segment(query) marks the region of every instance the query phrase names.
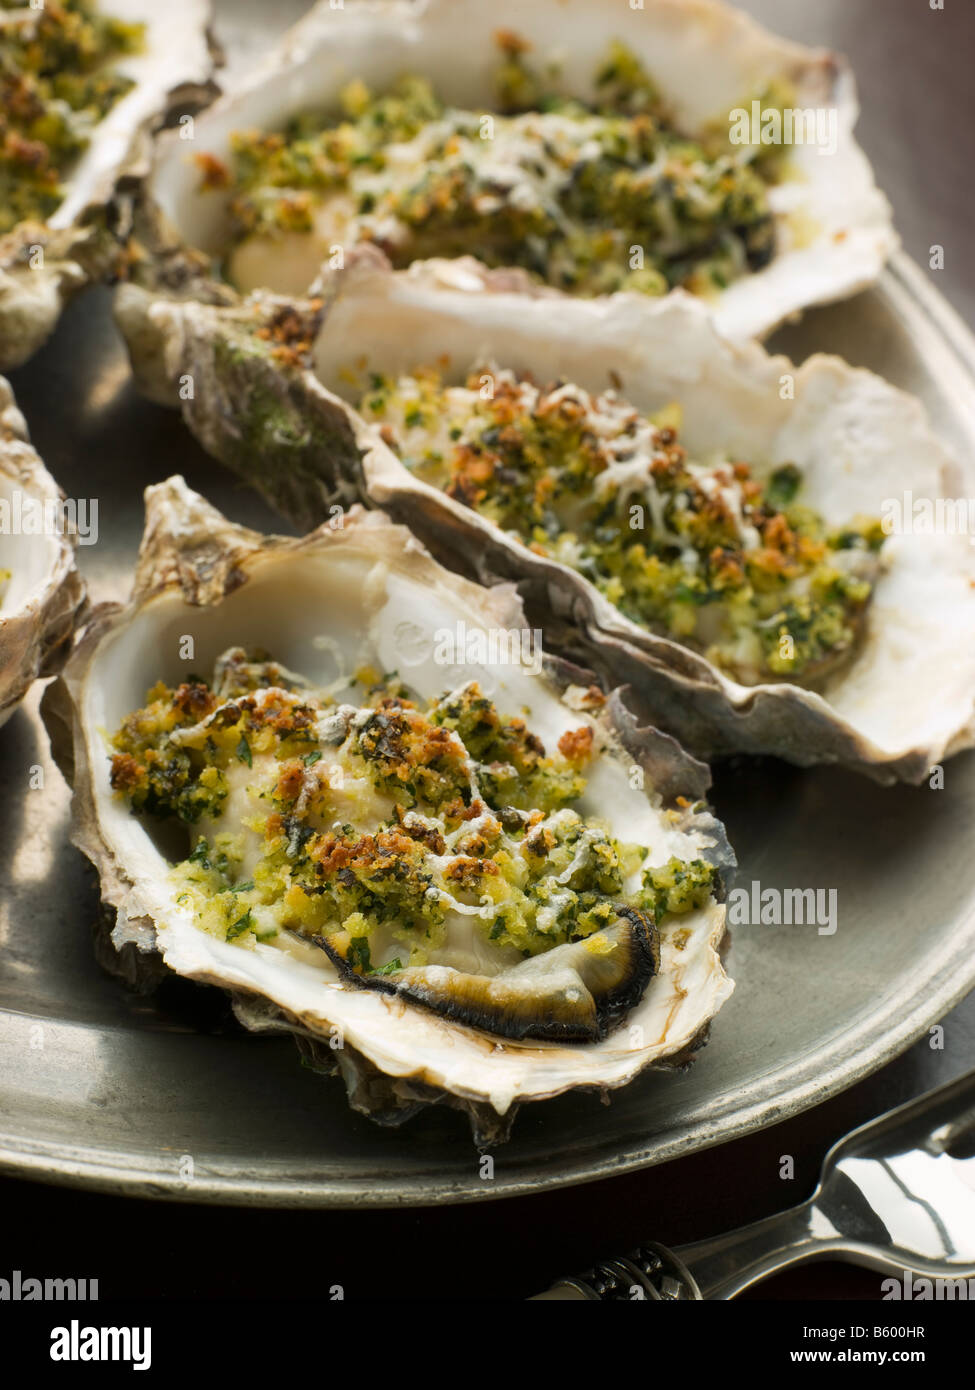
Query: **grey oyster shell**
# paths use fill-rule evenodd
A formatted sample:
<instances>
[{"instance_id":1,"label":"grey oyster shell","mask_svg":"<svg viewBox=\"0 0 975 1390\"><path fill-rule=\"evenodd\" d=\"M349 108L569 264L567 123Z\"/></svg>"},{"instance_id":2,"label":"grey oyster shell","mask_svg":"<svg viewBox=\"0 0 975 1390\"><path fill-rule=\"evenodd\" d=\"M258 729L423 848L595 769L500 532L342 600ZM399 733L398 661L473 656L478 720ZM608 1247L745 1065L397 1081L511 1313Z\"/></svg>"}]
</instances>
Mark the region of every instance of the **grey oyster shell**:
<instances>
[{"instance_id":1,"label":"grey oyster shell","mask_svg":"<svg viewBox=\"0 0 975 1390\"><path fill-rule=\"evenodd\" d=\"M0 724L5 723L36 678L56 673L67 655L74 626L84 607L84 588L75 563L76 537L60 530L59 511L63 495L29 442L24 418L16 407L9 383L0 376L0 496L5 524L0 529L0 567L12 573L0 600ZM42 527L45 508L53 514L53 530L11 534L16 514L32 516L30 526Z\"/></svg>"},{"instance_id":2,"label":"grey oyster shell","mask_svg":"<svg viewBox=\"0 0 975 1390\"><path fill-rule=\"evenodd\" d=\"M896 534L884 543L881 572L856 655L816 692L788 682L745 686L719 671L703 657L626 619L581 574L532 552L466 507L415 478L349 405L348 367L359 361L391 374L447 358L447 379L460 379L476 359L531 372L537 380L567 379L595 392L615 384L635 406L650 413L676 400L683 407L682 439L695 458L725 451L752 464L758 476L788 461L803 469L806 500L830 521L841 525L858 513L880 517L899 498L953 505L965 490L965 475L935 435L919 402L869 372L820 354L798 366L757 346L723 342L703 306L678 292L648 307L626 299L561 300L555 316L549 300L510 293L472 266L464 290L447 289L436 271L390 274L368 254L354 259L321 300L293 301L257 294L232 307L173 302L129 286L127 309L152 343L156 393L178 407L203 446L251 482L299 528L311 526L353 497L385 510L411 527L444 563L483 581L517 581L532 624L543 628L548 645L593 669L610 685L626 685L642 717L666 729L701 758L736 752L776 754L798 764L841 763L883 781L921 781L933 765L975 743L975 551L966 534ZM295 366L281 360L267 326L286 324L306 349Z\"/></svg>"},{"instance_id":3,"label":"grey oyster shell","mask_svg":"<svg viewBox=\"0 0 975 1390\"><path fill-rule=\"evenodd\" d=\"M115 194L131 193L148 169L153 134L167 119L191 115L212 99L217 90L211 76L216 56L208 35L210 0L107 0L106 7L115 17L146 24L145 51L121 58L115 67L133 78L135 84L100 121L67 180L64 201L46 222L23 221L0 239L0 370L9 370L28 361L53 331L66 301L89 284L112 276L120 271L123 239L127 234L130 212Z\"/></svg>"},{"instance_id":4,"label":"grey oyster shell","mask_svg":"<svg viewBox=\"0 0 975 1390\"><path fill-rule=\"evenodd\" d=\"M318 682L373 659L379 669L400 671L419 693L435 693L458 678L436 662L431 636L445 623L521 629L525 618L510 586L485 590L444 571L409 533L380 514L357 508L299 541L262 536L231 523L176 478L147 490L146 528L131 601L97 607L60 679L46 693L44 712L56 758L74 787L72 839L98 868L120 972L137 984L151 984L159 957L170 971L229 990L247 1027L289 1029L316 1064L337 1067L349 1085L351 1103L385 1120L404 1118L420 1103L441 1100L469 1111L480 1138L501 1138L517 1105L580 1087L613 1089L648 1067L683 1063L704 1040L711 1019L732 989L718 956L726 912L714 898L660 933L660 968L623 1024L595 1043L513 1042L370 990L350 987L328 957L309 944L241 948L204 932L177 899L164 858L147 827L110 792L105 732L142 701L148 683L186 674L177 655L180 634L194 634L194 665L205 665L230 642L272 644L280 660ZM617 832L653 845L656 864L678 850L714 861L724 881L734 862L720 826L696 799L707 786L707 770L656 730L640 729L616 699L595 704L576 683L580 672L552 660L541 670L488 663L463 667L462 678L477 678L503 710L531 705L533 725L546 740L590 722L602 750L592 766L587 794ZM634 768L640 768L646 790L635 790Z\"/></svg>"},{"instance_id":5,"label":"grey oyster shell","mask_svg":"<svg viewBox=\"0 0 975 1390\"><path fill-rule=\"evenodd\" d=\"M897 244L887 201L876 187L869 164L852 135L859 109L852 74L840 57L777 38L722 0L644 0L640 7L589 0L534 0L530 6L507 0L488 6L477 0L363 0L347 7L320 0L257 69L226 92L198 121L196 148L223 161L234 130L276 129L303 111L336 108L341 89L355 77L379 91L405 71L428 77L449 102L491 111L494 97L491 75L498 57L496 34L504 29L526 40L536 63L555 62L565 91L585 99L594 95L594 68L617 38L645 62L679 128L693 135L715 127L728 130L729 114L776 82L790 84L798 110L830 113L835 119L835 150L797 142L790 147L791 173L769 194L779 249L767 266L741 278L709 300L720 328L734 339L763 334L813 304L844 298L873 281ZM200 176L175 138L160 140L138 220L138 234L151 259L139 272L144 283L206 302L225 302L228 287L208 271L198 252L219 257L227 235L226 194L199 191ZM508 288L561 301L561 293L538 285L520 269L500 269L494 273ZM463 261L437 260L413 263L435 269L445 282L462 291L470 278ZM622 299L646 305L643 295L626 293Z\"/></svg>"}]
</instances>

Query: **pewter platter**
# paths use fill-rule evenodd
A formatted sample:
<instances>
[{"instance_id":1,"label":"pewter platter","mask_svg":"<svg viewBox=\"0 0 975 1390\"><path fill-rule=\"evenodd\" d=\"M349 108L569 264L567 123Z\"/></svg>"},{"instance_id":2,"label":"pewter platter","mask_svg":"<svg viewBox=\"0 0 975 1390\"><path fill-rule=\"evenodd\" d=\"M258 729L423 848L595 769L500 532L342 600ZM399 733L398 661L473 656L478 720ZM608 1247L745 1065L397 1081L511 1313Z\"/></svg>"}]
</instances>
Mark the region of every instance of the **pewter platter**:
<instances>
[{"instance_id":1,"label":"pewter platter","mask_svg":"<svg viewBox=\"0 0 975 1390\"><path fill-rule=\"evenodd\" d=\"M617 1173L715 1144L814 1105L893 1058L975 984L975 892L967 866L975 813L975 757L966 754L946 764L944 789L879 786L831 768L805 772L774 761L745 760L716 769L714 800L740 857L740 883L837 889L836 935L820 935L814 926L735 928L729 965L738 989L715 1023L710 1044L686 1073L651 1073L602 1104L595 1094L568 1097L522 1110L511 1142L496 1151L494 1181L483 1181L465 1121L456 1113L432 1110L398 1130L383 1130L348 1110L342 1085L300 1068L291 1040L250 1036L235 1027L221 993L174 980L156 999L135 997L98 970L88 934L98 903L93 874L67 840L68 794L49 758L35 691L0 737L0 844L4 845L0 918L0 1168L49 1180L174 1198L279 1205L390 1205L485 1199ZM99 542L80 553L95 599L124 592L141 532L141 489L177 469L234 519L269 530L281 523L194 446L177 416L139 400L131 386L103 291L74 304L53 343L13 380L38 446L69 496L99 499ZM975 454L975 352L965 329L909 262L899 258L876 289L842 306L818 311L773 344L799 357L831 345L919 393L961 459ZM44 787L30 790L31 768L44 767Z\"/></svg>"},{"instance_id":2,"label":"pewter platter","mask_svg":"<svg viewBox=\"0 0 975 1390\"><path fill-rule=\"evenodd\" d=\"M54 1182L184 1200L291 1206L411 1205L507 1196L634 1169L719 1143L812 1106L880 1067L942 1017L975 983L975 887L968 869L975 816L975 754L948 763L944 788L882 788L836 770L801 771L773 761L748 761L717 768L713 799L740 857L740 883L837 890L838 931L826 937L811 927L736 927L728 964L738 989L715 1023L711 1042L688 1072L650 1074L604 1103L595 1094L566 1097L521 1111L510 1143L496 1150L493 1181L484 1181L465 1119L434 1109L398 1130L382 1130L348 1109L342 1084L301 1069L291 1040L247 1035L235 1025L221 993L175 980L151 1000L129 994L94 963L89 930L98 906L94 875L67 840L68 793L48 755L36 689L0 734L0 1114L0 1170ZM95 601L124 594L142 529L142 488L177 471L234 519L264 530L283 527L262 504L198 449L177 417L137 397L103 291L94 291L70 307L53 342L11 379L37 446L69 497L98 499L99 543L81 550L81 565ZM837 351L922 396L941 434L965 463L975 457L975 341L918 270L899 257L876 289L843 305L813 312L770 344L800 360L813 351ZM216 5L221 37L238 66L260 53L271 20L256 0ZM281 0L272 23L279 29L304 8L294 0Z\"/></svg>"}]
</instances>

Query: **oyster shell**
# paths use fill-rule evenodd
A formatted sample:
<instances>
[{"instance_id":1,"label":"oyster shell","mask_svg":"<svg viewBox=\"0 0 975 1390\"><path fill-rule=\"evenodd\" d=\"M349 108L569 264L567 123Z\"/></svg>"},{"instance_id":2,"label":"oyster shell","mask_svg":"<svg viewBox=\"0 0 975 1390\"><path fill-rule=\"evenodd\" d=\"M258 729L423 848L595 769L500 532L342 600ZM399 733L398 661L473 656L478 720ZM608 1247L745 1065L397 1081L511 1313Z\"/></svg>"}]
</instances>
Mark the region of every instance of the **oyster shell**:
<instances>
[{"instance_id":1,"label":"oyster shell","mask_svg":"<svg viewBox=\"0 0 975 1390\"><path fill-rule=\"evenodd\" d=\"M100 871L103 898L116 913L113 941L120 952L157 951L171 971L231 990L248 1027L290 1029L315 1061L341 1069L354 1105L387 1120L402 1118L422 1102L445 1099L470 1111L481 1137L499 1136L517 1105L581 1086L609 1088L624 1084L645 1067L687 1058L731 989L716 953L724 928L724 909L711 895L701 907L659 929L659 966L646 988L645 928L622 915L614 930L637 950L620 953L604 941L602 959L620 973L606 984L609 1009L595 1042L519 1040L493 1031L496 1014L473 1011L492 1031L455 1021L472 978L483 993L485 979L457 975L454 990L444 967L388 974L391 996L368 987L307 942L297 952L258 942L250 950L206 932L180 898L156 838L111 792L105 732L142 701L149 682L185 675L177 644L194 635L193 669L205 668L230 641L273 643L276 659L319 685L343 686L365 658L379 670L399 668L418 695L438 694L449 677L431 644L436 630L462 621L483 631L523 625L520 607L509 589L484 590L442 570L408 533L377 513L353 509L338 530L325 526L301 541L262 537L229 522L176 478L147 490L147 523L132 600L96 609L64 673L47 694L44 710L57 758L74 785L74 840ZM592 766L586 796L625 838L653 844L654 864L683 849L725 867L732 863L720 826L698 805L664 809L680 788L695 798L706 784L707 773L664 734L638 729L615 699L590 718L565 683L572 673L550 662L546 674L488 661L462 665L461 678L477 675L502 711L530 705L533 726L549 738L587 723L606 747ZM531 1008L546 1027L554 1023L557 995L538 958L492 978L496 989L535 996ZM557 973L587 978L595 995L603 987L568 949ZM625 998L616 988L623 976L638 986ZM624 1027L612 1027L617 1012L632 1005ZM637 766L644 769L648 790L635 790Z\"/></svg>"},{"instance_id":2,"label":"oyster shell","mask_svg":"<svg viewBox=\"0 0 975 1390\"><path fill-rule=\"evenodd\" d=\"M53 330L65 301L89 283L115 271L119 259L118 210L109 206L120 181L141 177L147 166L153 131L171 115L195 112L216 93L211 78L214 61L208 37L209 0L172 0L164 6L149 0L107 0L98 7L117 19L146 26L142 50L122 55L111 68L131 79L134 85L112 106L94 129L64 184L64 198L47 220L23 220L0 238L0 369L7 370L26 362ZM7 24L34 24L42 9L25 4L22 10L4 11Z\"/></svg>"},{"instance_id":3,"label":"oyster shell","mask_svg":"<svg viewBox=\"0 0 975 1390\"><path fill-rule=\"evenodd\" d=\"M571 97L593 98L595 67L612 41L619 38L652 75L677 128L694 136L714 127L727 133L730 113L775 82L788 83L796 109L834 113L836 148L828 157L811 143L791 146L789 175L769 193L778 249L768 264L717 293L712 304L720 327L734 338L761 334L810 305L844 297L873 281L896 244L888 206L852 133L858 111L852 75L836 56L777 39L739 12L715 0L647 0L641 7L607 6L592 0L540 0L529 7L508 3L485 6L477 0L383 0L337 9L323 0L288 34L264 66L214 105L198 123L197 148L218 172L225 163L234 131L276 128L310 108L337 107L340 90L354 78L379 93L404 72L429 78L446 100L468 109L495 109L491 75L497 56L496 35L503 31L525 41L539 68L555 59L563 88ZM227 249L228 193L200 190L200 171L176 140L162 140L147 186L148 198L139 233L155 257L158 288L210 301L227 301L229 287L213 278L190 247L218 257ZM323 258L295 236L249 256L245 289L307 290ZM498 282L532 293L553 294L520 270L497 268ZM471 279L465 260L436 262L445 281L462 289ZM123 299L122 327L138 340L140 320L131 295ZM343 241L339 224L320 244ZM141 274L149 284L154 270L144 265Z\"/></svg>"},{"instance_id":4,"label":"oyster shell","mask_svg":"<svg viewBox=\"0 0 975 1390\"><path fill-rule=\"evenodd\" d=\"M158 345L159 393L174 401L176 381L192 381L193 389L180 403L185 418L205 447L249 479L299 527L322 520L326 498L354 495L405 520L443 562L482 579L518 580L532 622L544 629L549 644L594 668L611 684L628 684L638 707L700 757L736 752L772 753L803 765L837 761L881 780L921 781L932 764L975 742L975 552L967 534L896 534L885 540L879 575L854 658L814 690L786 681L741 685L693 650L630 621L578 572L533 552L475 512L418 479L349 408L349 368L359 362L391 375L446 358L449 379L460 380L476 359L532 373L539 382L563 379L598 393L615 383L633 405L649 414L677 401L683 409L682 439L696 459L724 453L751 462L759 476L788 461L802 469L806 500L831 524L844 525L857 513L882 518L892 502L958 498L965 485L960 470L933 432L919 403L873 374L819 354L799 367L754 345L733 346L720 338L702 305L677 293L655 303L563 299L554 318L548 301L499 291L489 275L473 278L463 291L446 289L436 273L399 276L368 264L350 268L327 305L254 296L241 310L157 301L147 312ZM288 366L281 334L298 342L307 366Z\"/></svg>"},{"instance_id":5,"label":"oyster shell","mask_svg":"<svg viewBox=\"0 0 975 1390\"><path fill-rule=\"evenodd\" d=\"M84 588L75 564L75 537L69 533L39 531L46 508L58 513L63 496L28 440L26 424L16 407L9 383L0 376L0 511L5 515L0 530L0 565L5 579L0 596L0 725L8 719L36 677L54 674L66 656L75 622L84 605ZM14 532L14 513L23 517L31 513L30 527Z\"/></svg>"}]
</instances>

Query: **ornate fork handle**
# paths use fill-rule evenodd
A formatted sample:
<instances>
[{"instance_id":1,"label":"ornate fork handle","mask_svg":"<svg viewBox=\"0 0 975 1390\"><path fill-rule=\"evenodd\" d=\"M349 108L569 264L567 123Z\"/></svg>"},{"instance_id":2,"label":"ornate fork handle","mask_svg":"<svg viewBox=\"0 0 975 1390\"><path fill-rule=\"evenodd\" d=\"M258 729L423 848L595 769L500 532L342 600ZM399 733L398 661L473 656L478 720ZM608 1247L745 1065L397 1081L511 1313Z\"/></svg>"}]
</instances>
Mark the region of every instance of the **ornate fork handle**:
<instances>
[{"instance_id":1,"label":"ornate fork handle","mask_svg":"<svg viewBox=\"0 0 975 1390\"><path fill-rule=\"evenodd\" d=\"M604 1261L579 1276L558 1280L547 1292L535 1297L544 1300L578 1299L612 1301L647 1299L654 1301L726 1300L762 1279L792 1265L829 1254L856 1256L858 1261L879 1268L901 1268L881 1251L846 1240L834 1230L817 1235L813 1229L819 1214L811 1202L716 1237L671 1249L651 1241L622 1259Z\"/></svg>"},{"instance_id":2,"label":"ornate fork handle","mask_svg":"<svg viewBox=\"0 0 975 1390\"><path fill-rule=\"evenodd\" d=\"M654 1242L648 1242L621 1259L601 1262L580 1276L560 1280L546 1292L536 1296L536 1300L633 1301L676 1301L701 1300L702 1294L691 1272L677 1255L666 1247Z\"/></svg>"},{"instance_id":3,"label":"ornate fork handle","mask_svg":"<svg viewBox=\"0 0 975 1390\"><path fill-rule=\"evenodd\" d=\"M975 1074L971 1072L850 1132L826 1153L816 1190L806 1202L728 1233L673 1249L647 1242L622 1260L605 1260L578 1277L559 1280L540 1299L602 1301L647 1300L656 1301L725 1300L773 1273L809 1260L831 1256L894 1275L968 1282L975 1276Z\"/></svg>"}]
</instances>

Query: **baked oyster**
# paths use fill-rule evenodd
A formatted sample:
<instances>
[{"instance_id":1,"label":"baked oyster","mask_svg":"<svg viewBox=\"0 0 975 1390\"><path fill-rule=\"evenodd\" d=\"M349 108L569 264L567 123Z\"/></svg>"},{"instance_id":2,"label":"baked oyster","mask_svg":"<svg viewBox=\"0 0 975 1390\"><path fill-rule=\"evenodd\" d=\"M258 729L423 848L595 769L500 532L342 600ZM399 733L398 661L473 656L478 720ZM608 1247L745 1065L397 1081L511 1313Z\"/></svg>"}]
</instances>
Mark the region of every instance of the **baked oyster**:
<instances>
[{"instance_id":1,"label":"baked oyster","mask_svg":"<svg viewBox=\"0 0 975 1390\"><path fill-rule=\"evenodd\" d=\"M172 0L163 7L149 0L58 0L39 5L23 0L0 0L0 368L7 369L24 363L51 333L66 298L89 282L116 269L119 258L115 211L107 207L121 179L143 171L152 130L171 114L190 114L213 95L210 75L213 63L206 34L210 8L206 0Z\"/></svg>"},{"instance_id":2,"label":"baked oyster","mask_svg":"<svg viewBox=\"0 0 975 1390\"><path fill-rule=\"evenodd\" d=\"M577 672L524 647L521 609L509 589L484 590L441 569L406 530L358 508L301 540L266 538L232 524L175 478L147 490L147 521L132 600L98 609L44 707L56 754L74 783L74 840L98 868L118 950L158 953L169 970L230 989L247 1026L290 1028L313 1058L343 1072L355 1107L394 1121L440 1098L470 1111L480 1137L499 1137L518 1104L582 1086L612 1088L649 1066L688 1058L731 989L716 952L724 930L723 875L733 862L719 826L700 802L708 774L668 737L636 726L616 699L576 683Z\"/></svg>"},{"instance_id":3,"label":"baked oyster","mask_svg":"<svg viewBox=\"0 0 975 1390\"><path fill-rule=\"evenodd\" d=\"M631 697L698 756L769 752L801 764L839 762L883 780L921 780L933 764L974 742L975 567L960 472L930 429L920 404L870 373L820 354L799 367L754 345L735 347L720 339L704 307L680 293L654 303L565 299L553 319L548 299L499 291L488 273L461 291L447 289L436 274L400 276L370 265L366 256L322 302L253 295L240 309L157 301L150 310L158 394L177 402L203 445L249 479L300 528L322 520L330 498L353 495L406 521L443 562L481 579L514 579L548 644L631 690Z\"/></svg>"},{"instance_id":4,"label":"baked oyster","mask_svg":"<svg viewBox=\"0 0 975 1390\"><path fill-rule=\"evenodd\" d=\"M76 534L69 527L62 494L30 443L24 418L17 409L9 383L0 376L0 724L6 722L36 677L54 674L66 656L74 626L84 604L84 588L75 563Z\"/></svg>"},{"instance_id":5,"label":"baked oyster","mask_svg":"<svg viewBox=\"0 0 975 1390\"><path fill-rule=\"evenodd\" d=\"M253 289L301 295L357 247L372 247L400 273L432 261L457 288L486 265L508 287L571 295L635 294L640 303L679 285L706 298L723 330L734 336L761 334L811 304L846 296L875 278L895 243L888 208L852 135L857 110L850 71L834 56L778 40L718 0L648 0L639 9L578 0L487 7L474 0L364 3L338 9L323 0L290 33L262 69L225 96L200 120L192 158L177 140L162 140L146 189L135 278L146 287L220 303ZM138 337L137 295L122 299L122 329ZM797 113L793 144L778 143L788 113ZM817 142L816 121L830 132L827 146Z\"/></svg>"}]
</instances>

